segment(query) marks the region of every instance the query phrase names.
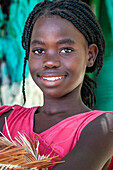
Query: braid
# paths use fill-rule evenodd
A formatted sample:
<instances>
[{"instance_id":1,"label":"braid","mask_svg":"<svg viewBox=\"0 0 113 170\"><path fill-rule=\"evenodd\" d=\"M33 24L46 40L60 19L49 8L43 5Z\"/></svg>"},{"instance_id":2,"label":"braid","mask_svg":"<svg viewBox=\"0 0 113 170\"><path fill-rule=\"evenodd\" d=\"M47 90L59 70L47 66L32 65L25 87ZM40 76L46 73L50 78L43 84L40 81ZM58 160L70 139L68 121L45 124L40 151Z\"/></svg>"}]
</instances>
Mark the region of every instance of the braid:
<instances>
[{"instance_id":1,"label":"braid","mask_svg":"<svg viewBox=\"0 0 113 170\"><path fill-rule=\"evenodd\" d=\"M94 14L87 4L83 2L80 0L54 0L52 1L48 0L44 0L44 1L36 5L33 10L30 14L25 24L25 26L22 38L22 45L25 50L26 50L26 54L24 62L23 79L23 90L24 100L25 98L25 73L26 61L29 57L29 53L30 47L31 36L34 24L38 18L39 19L42 15L46 17L54 15L58 15L67 20L71 21L76 28L83 34L88 42L88 45L92 44L96 44L98 48L98 54L94 64L92 67L87 67L86 69L86 73L91 73L97 70L96 75L97 77L103 65L103 58L105 46L105 43L103 35L100 27L95 15ZM96 100L94 92L94 85L96 88L96 82L92 79L86 74L84 78L83 85L82 84L81 94L83 102L91 108L93 108L94 104L96 104Z\"/></svg>"},{"instance_id":2,"label":"braid","mask_svg":"<svg viewBox=\"0 0 113 170\"><path fill-rule=\"evenodd\" d=\"M86 74L85 75L82 87L81 92L82 96L81 94L82 98L82 99L86 105L87 105L91 108L95 107L94 106L95 103L96 105L96 98L94 92L94 86L97 87L97 83Z\"/></svg>"},{"instance_id":3,"label":"braid","mask_svg":"<svg viewBox=\"0 0 113 170\"><path fill-rule=\"evenodd\" d=\"M24 59L24 63L23 76L23 84L22 89L24 101L23 105L24 103L25 105L26 100L25 89L25 75L26 63L28 59L27 58L26 56Z\"/></svg>"}]
</instances>

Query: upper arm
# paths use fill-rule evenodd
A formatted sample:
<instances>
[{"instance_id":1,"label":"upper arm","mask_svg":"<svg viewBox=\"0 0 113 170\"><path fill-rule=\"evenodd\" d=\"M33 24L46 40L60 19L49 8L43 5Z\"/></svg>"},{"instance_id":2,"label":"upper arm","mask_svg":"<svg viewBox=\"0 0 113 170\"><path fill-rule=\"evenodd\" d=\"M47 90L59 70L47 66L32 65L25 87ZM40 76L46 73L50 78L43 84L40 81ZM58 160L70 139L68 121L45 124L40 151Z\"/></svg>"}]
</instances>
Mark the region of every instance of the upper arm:
<instances>
[{"instance_id":1,"label":"upper arm","mask_svg":"<svg viewBox=\"0 0 113 170\"><path fill-rule=\"evenodd\" d=\"M111 114L107 113L100 116L87 125L82 132L80 136L80 138L73 150L68 153L63 159L64 161L65 159L65 163L59 164L57 165L52 169L57 170L66 170L70 169L73 170L97 170L101 170L105 164L111 157L113 154L113 114Z\"/></svg>"},{"instance_id":2,"label":"upper arm","mask_svg":"<svg viewBox=\"0 0 113 170\"><path fill-rule=\"evenodd\" d=\"M10 110L4 113L0 116L0 130L2 133L5 122L5 116L7 120L8 118L11 113L13 109ZM1 133L0 135L1 137Z\"/></svg>"}]
</instances>

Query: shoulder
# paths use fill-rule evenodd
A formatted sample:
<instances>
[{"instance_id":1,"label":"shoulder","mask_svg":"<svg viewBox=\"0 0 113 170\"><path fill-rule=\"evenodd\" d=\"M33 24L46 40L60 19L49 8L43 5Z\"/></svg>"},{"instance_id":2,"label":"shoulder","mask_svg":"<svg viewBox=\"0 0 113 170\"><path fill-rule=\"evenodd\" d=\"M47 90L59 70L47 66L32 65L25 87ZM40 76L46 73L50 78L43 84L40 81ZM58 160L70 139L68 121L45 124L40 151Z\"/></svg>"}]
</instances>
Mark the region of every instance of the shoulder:
<instances>
[{"instance_id":1,"label":"shoulder","mask_svg":"<svg viewBox=\"0 0 113 170\"><path fill-rule=\"evenodd\" d=\"M96 118L87 125L83 130L81 134L78 142L74 149L73 153L76 155L76 152L82 153L82 157L81 155L79 156L83 158L85 164L86 160L88 164L87 166L90 167L94 166L94 170L97 169L102 169L106 163L113 155L113 113L107 112L104 113ZM92 167L91 169L93 170Z\"/></svg>"},{"instance_id":2,"label":"shoulder","mask_svg":"<svg viewBox=\"0 0 113 170\"><path fill-rule=\"evenodd\" d=\"M113 112L103 111L96 111L94 114L100 113L96 116L93 117L95 118L91 119L93 120L89 122L83 130L83 131L87 131L91 132L90 131L98 134L100 130L101 131L102 131L101 135L102 134L106 135L112 132L113 130Z\"/></svg>"},{"instance_id":3,"label":"shoulder","mask_svg":"<svg viewBox=\"0 0 113 170\"><path fill-rule=\"evenodd\" d=\"M87 125L84 129L84 131L88 131L92 133L97 133L97 136L100 131L102 136L103 134L104 136L110 134L112 134L113 130L113 112L106 112L102 114L97 117Z\"/></svg>"},{"instance_id":4,"label":"shoulder","mask_svg":"<svg viewBox=\"0 0 113 170\"><path fill-rule=\"evenodd\" d=\"M113 153L113 113L101 111L96 111L92 113L94 114L98 114L100 116L93 116L97 118L95 118L89 123L88 123L82 131L80 135L80 136L79 140L75 146L75 147L62 159L66 161L64 162L66 163L57 165L52 169L59 170L65 170L69 169L73 170L77 169L82 170L87 170L91 169L92 170L96 170L103 169L110 158L112 157ZM106 169L108 169L109 164L108 164ZM85 121L87 121L86 118Z\"/></svg>"},{"instance_id":5,"label":"shoulder","mask_svg":"<svg viewBox=\"0 0 113 170\"><path fill-rule=\"evenodd\" d=\"M90 169L95 170L102 169L109 159L112 157L113 153L113 113L110 113L104 112L99 116L94 119L94 120L87 124L83 130L82 131L79 140L75 146L63 159L64 161L65 159L65 164L58 165L54 168L52 168L56 170L59 169L67 169L71 168L72 170L76 169L83 170L81 169L88 170Z\"/></svg>"},{"instance_id":6,"label":"shoulder","mask_svg":"<svg viewBox=\"0 0 113 170\"><path fill-rule=\"evenodd\" d=\"M113 113L107 112L105 112L105 113L101 115L88 124L84 129L81 134L80 139L80 145L83 145L84 143L84 147L86 147L89 152L95 155L96 155L95 160L97 156L98 154L99 159L103 162L107 162L113 155Z\"/></svg>"},{"instance_id":7,"label":"shoulder","mask_svg":"<svg viewBox=\"0 0 113 170\"><path fill-rule=\"evenodd\" d=\"M0 114L1 112L0 119L0 132L4 131L3 130L3 129L5 122L5 116L7 120L9 116L12 112L13 111L13 107L12 109L9 105L9 107L7 106L8 107L4 106L6 107L0 107ZM1 137L1 133L0 135Z\"/></svg>"},{"instance_id":8,"label":"shoulder","mask_svg":"<svg viewBox=\"0 0 113 170\"><path fill-rule=\"evenodd\" d=\"M11 114L12 117L16 116L16 117L20 114L25 112L25 111L30 109L26 108L25 108L19 105L8 106L4 105L5 106L0 106L0 130L2 133L5 122L5 116L8 121L8 119Z\"/></svg>"},{"instance_id":9,"label":"shoulder","mask_svg":"<svg viewBox=\"0 0 113 170\"><path fill-rule=\"evenodd\" d=\"M95 139L98 140L99 138L99 141L102 137L102 139L110 136L111 137L112 137L111 139L113 139L113 117L113 112L109 113L111 112L106 112L96 118L92 121L84 128L82 134L81 132L81 137L85 136L83 137L85 137L87 133L90 134L89 138L94 138L95 135ZM105 141L108 139L109 139L108 137Z\"/></svg>"}]
</instances>

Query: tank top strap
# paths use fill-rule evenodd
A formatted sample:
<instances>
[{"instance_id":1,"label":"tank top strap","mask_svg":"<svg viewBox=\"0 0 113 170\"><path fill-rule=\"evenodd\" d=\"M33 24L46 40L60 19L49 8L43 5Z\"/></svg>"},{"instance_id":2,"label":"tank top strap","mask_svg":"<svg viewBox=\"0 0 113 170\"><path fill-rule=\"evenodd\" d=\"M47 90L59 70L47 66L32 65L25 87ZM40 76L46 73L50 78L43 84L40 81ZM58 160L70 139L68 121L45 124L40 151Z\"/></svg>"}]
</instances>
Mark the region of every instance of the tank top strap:
<instances>
[{"instance_id":1,"label":"tank top strap","mask_svg":"<svg viewBox=\"0 0 113 170\"><path fill-rule=\"evenodd\" d=\"M14 109L12 108L16 105L11 106L5 105L1 106L0 107L0 116L4 113L8 112L9 110Z\"/></svg>"}]
</instances>

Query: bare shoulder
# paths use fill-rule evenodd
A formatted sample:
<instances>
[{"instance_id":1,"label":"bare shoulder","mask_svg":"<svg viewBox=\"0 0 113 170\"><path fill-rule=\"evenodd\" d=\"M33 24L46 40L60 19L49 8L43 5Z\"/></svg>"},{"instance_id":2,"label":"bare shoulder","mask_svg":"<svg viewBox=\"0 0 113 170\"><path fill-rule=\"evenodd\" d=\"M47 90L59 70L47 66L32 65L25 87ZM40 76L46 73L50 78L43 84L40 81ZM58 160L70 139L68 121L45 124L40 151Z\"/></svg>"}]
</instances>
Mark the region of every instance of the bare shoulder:
<instances>
[{"instance_id":1,"label":"bare shoulder","mask_svg":"<svg viewBox=\"0 0 113 170\"><path fill-rule=\"evenodd\" d=\"M113 136L113 113L108 113L110 112L106 113L105 113L99 116L87 125L85 129L84 127L84 132L93 133L100 139L101 139L101 136L103 138L107 136L109 137L109 135L111 140Z\"/></svg>"},{"instance_id":2,"label":"bare shoulder","mask_svg":"<svg viewBox=\"0 0 113 170\"><path fill-rule=\"evenodd\" d=\"M105 128L105 125L108 130L108 132L112 132L113 130L113 113L108 113L110 112L104 114L100 117L101 125L103 125Z\"/></svg>"},{"instance_id":3,"label":"bare shoulder","mask_svg":"<svg viewBox=\"0 0 113 170\"><path fill-rule=\"evenodd\" d=\"M113 114L111 113L105 113L95 119L86 126L83 130L80 136L79 140L73 150L68 153L63 159L64 161L65 159L65 164L58 165L52 169L59 170L68 170L69 168L72 170L91 170L100 170L104 169L107 170L109 166L109 164L108 160L110 160L113 155Z\"/></svg>"},{"instance_id":4,"label":"bare shoulder","mask_svg":"<svg viewBox=\"0 0 113 170\"><path fill-rule=\"evenodd\" d=\"M97 147L98 145L100 149L100 144L101 146L103 145L107 145L111 143L110 148L112 147L111 153L113 154L113 113L108 113L110 112L106 113L105 113L95 119L86 126L81 134L80 140L81 139L83 138L85 140L87 135L89 135L89 140L91 140L92 145L93 143L92 138L95 142L95 140L98 142ZM108 147L107 148L108 150Z\"/></svg>"},{"instance_id":5,"label":"bare shoulder","mask_svg":"<svg viewBox=\"0 0 113 170\"><path fill-rule=\"evenodd\" d=\"M5 123L5 117L8 119L9 116L13 110L13 109L10 110L4 113L0 116L0 131L2 132L3 131L3 127Z\"/></svg>"},{"instance_id":6,"label":"bare shoulder","mask_svg":"<svg viewBox=\"0 0 113 170\"><path fill-rule=\"evenodd\" d=\"M82 145L84 143L88 151L95 155L94 156L93 160L96 159L96 160L99 159L99 165L97 160L97 164L98 164L100 169L102 169L107 162L109 160L110 160L113 155L113 113L108 113L110 112L106 113L105 113L95 119L90 123L86 126L81 134L80 139L80 145Z\"/></svg>"},{"instance_id":7,"label":"bare shoulder","mask_svg":"<svg viewBox=\"0 0 113 170\"><path fill-rule=\"evenodd\" d=\"M113 130L113 113L112 113L106 112L108 113L105 113L99 116L87 125L86 129L90 131L90 130L96 132L102 131L102 134L106 135L107 134L111 133ZM88 128L89 127L91 128Z\"/></svg>"}]
</instances>

